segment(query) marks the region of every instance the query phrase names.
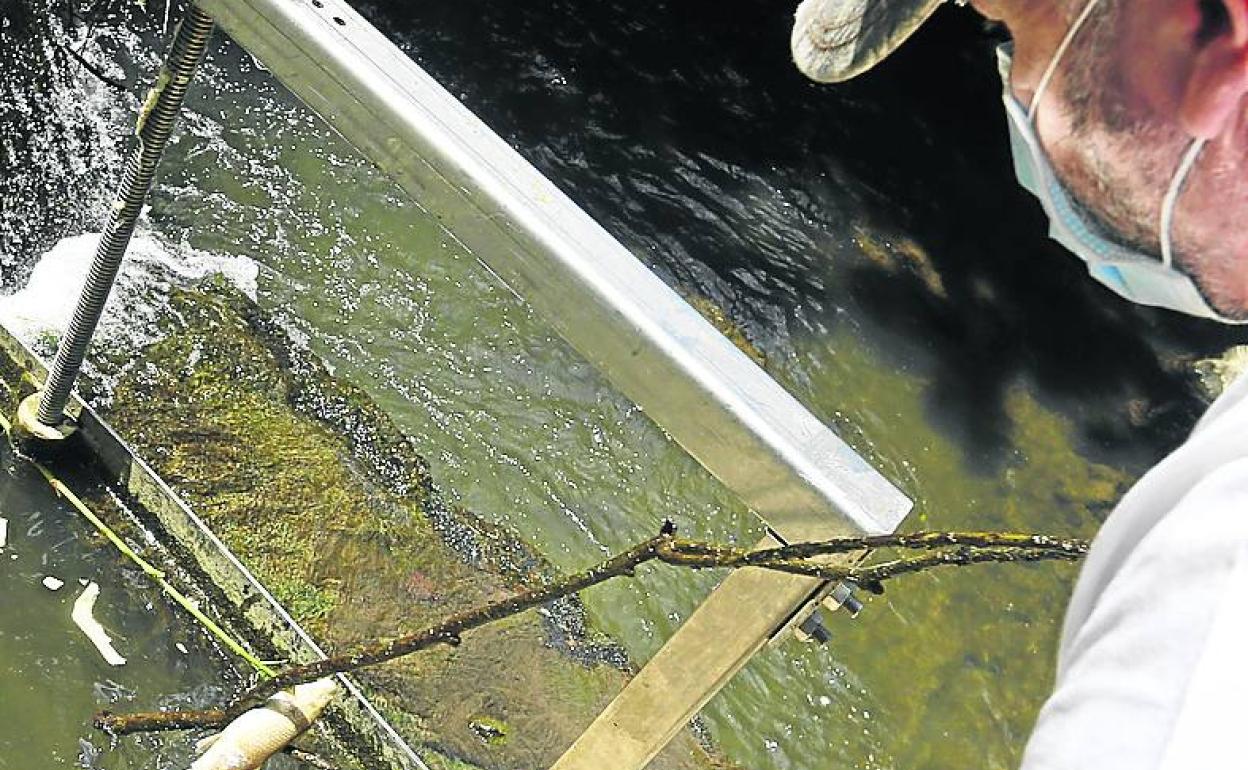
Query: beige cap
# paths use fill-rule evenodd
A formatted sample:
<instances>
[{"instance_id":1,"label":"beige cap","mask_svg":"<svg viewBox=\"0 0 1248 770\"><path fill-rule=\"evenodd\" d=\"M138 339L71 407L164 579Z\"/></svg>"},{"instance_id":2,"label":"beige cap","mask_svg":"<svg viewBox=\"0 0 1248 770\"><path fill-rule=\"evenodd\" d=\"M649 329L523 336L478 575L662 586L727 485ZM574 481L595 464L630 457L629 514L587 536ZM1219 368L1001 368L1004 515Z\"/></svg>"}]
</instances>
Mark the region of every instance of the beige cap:
<instances>
[{"instance_id":1,"label":"beige cap","mask_svg":"<svg viewBox=\"0 0 1248 770\"><path fill-rule=\"evenodd\" d=\"M840 82L851 78L870 68L888 55L920 26L943 0L803 0L797 10L791 38L791 50L796 65L807 77L820 82Z\"/></svg>"}]
</instances>

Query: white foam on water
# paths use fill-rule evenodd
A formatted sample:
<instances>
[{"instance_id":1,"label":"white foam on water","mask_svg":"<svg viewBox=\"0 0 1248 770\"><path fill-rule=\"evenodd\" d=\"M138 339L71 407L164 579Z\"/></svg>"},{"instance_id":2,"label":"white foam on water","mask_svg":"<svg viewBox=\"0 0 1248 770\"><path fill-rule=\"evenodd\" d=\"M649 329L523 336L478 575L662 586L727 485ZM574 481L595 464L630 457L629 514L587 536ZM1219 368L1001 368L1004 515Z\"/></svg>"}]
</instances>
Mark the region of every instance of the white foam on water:
<instances>
[{"instance_id":1,"label":"white foam on water","mask_svg":"<svg viewBox=\"0 0 1248 770\"><path fill-rule=\"evenodd\" d=\"M212 254L183 245L172 245L145 234L136 234L132 240L95 339L120 342L136 348L153 340L160 312L166 307L170 291L215 274L220 274L255 300L259 265L248 257ZM99 234L89 233L60 240L37 264L23 289L11 295L0 297L0 323L30 346L41 352L47 351L49 335L59 336L67 327L92 262Z\"/></svg>"}]
</instances>

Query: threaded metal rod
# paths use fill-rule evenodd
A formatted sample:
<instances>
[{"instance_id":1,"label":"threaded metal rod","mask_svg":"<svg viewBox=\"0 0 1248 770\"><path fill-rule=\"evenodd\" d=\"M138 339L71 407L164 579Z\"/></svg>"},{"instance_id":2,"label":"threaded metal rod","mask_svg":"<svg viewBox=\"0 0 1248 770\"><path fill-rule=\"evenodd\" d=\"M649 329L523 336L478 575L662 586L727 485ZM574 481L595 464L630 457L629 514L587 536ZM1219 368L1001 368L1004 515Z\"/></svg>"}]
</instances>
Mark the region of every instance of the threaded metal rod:
<instances>
[{"instance_id":1,"label":"threaded metal rod","mask_svg":"<svg viewBox=\"0 0 1248 770\"><path fill-rule=\"evenodd\" d=\"M68 328L58 347L57 354L39 404L37 420L44 425L54 426L61 423L64 409L120 267L164 149L171 134L194 72L202 60L213 28L213 19L192 4L179 26L156 83L143 106L136 129L138 144L128 160L123 179L108 222L101 236L88 277Z\"/></svg>"}]
</instances>

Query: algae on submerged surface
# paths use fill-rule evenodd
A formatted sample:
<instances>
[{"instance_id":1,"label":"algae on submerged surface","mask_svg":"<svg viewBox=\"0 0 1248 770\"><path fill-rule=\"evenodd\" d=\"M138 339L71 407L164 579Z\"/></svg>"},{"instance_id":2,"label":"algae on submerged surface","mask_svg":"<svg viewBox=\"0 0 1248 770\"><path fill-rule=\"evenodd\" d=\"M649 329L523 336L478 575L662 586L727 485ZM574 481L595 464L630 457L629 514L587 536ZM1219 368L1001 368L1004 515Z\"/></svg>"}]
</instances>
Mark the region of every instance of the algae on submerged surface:
<instances>
[{"instance_id":1,"label":"algae on submerged surface","mask_svg":"<svg viewBox=\"0 0 1248 770\"><path fill-rule=\"evenodd\" d=\"M137 364L122 368L105 415L329 650L343 650L355 642L409 631L458 609L497 598L553 569L505 530L443 504L412 444L360 390L337 381L316 358L290 340L277 322L223 282L212 282L202 292L174 291L165 336L142 351ZM412 741L443 756L435 764L521 769L547 767L624 684L623 652L585 629L576 601L514 617L466 635L462 646L435 650L364 672L359 676L386 713ZM715 763L687 732L657 759L656 768L698 768Z\"/></svg>"}]
</instances>

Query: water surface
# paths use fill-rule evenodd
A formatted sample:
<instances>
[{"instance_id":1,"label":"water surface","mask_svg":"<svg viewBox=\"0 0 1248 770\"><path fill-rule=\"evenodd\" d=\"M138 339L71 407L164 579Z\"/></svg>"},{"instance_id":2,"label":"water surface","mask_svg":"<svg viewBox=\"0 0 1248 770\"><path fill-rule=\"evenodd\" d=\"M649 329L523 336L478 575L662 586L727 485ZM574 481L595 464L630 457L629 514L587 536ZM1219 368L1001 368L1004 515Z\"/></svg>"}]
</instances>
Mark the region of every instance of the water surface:
<instances>
[{"instance_id":1,"label":"water surface","mask_svg":"<svg viewBox=\"0 0 1248 770\"><path fill-rule=\"evenodd\" d=\"M8 520L8 542L0 551L0 660L4 660L0 707L0 768L101 768L105 770L163 770L189 765L191 740L188 734L129 737L113 743L89 724L97 710L136 711L164 708L201 708L222 702L237 674L195 624L172 605L139 569L126 561L69 506L57 497L41 475L0 441L0 516ZM70 617L74 602L89 580L101 586L93 615L108 631L125 665L110 666ZM42 582L52 576L65 583L53 591Z\"/></svg>"}]
</instances>

